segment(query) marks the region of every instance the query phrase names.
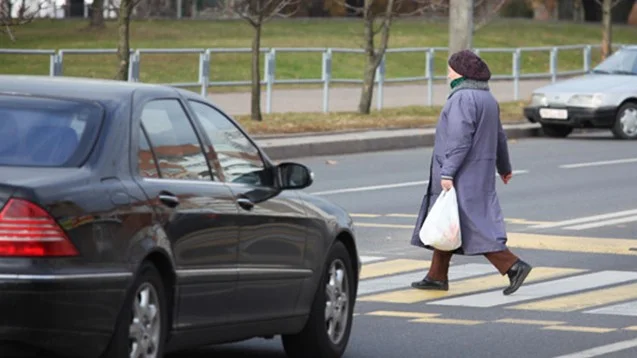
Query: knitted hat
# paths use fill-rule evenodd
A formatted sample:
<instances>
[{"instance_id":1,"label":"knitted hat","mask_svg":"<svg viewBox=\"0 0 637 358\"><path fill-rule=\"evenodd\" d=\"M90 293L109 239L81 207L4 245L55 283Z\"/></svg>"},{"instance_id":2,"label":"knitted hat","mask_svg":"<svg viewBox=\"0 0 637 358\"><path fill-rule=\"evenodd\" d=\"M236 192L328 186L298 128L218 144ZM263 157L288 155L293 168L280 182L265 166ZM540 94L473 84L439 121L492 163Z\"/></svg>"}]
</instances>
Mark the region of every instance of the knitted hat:
<instances>
[{"instance_id":1,"label":"knitted hat","mask_svg":"<svg viewBox=\"0 0 637 358\"><path fill-rule=\"evenodd\" d=\"M476 54L469 50L463 50L453 54L449 59L448 64L454 71L466 78L481 81L488 81L491 77L491 73L489 68L485 62Z\"/></svg>"}]
</instances>

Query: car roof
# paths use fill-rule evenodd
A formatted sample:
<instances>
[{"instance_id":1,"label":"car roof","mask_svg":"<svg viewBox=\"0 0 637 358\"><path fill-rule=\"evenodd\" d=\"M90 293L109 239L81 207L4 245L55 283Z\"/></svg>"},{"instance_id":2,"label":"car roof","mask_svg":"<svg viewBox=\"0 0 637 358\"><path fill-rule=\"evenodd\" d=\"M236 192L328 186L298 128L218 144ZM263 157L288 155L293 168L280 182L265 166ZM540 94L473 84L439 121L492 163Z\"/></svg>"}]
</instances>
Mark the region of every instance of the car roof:
<instances>
[{"instance_id":1,"label":"car roof","mask_svg":"<svg viewBox=\"0 0 637 358\"><path fill-rule=\"evenodd\" d=\"M93 100L100 102L128 100L134 91L142 89L152 89L155 93L164 91L168 95L176 95L175 88L163 85L159 85L104 79L97 79L78 77L35 76L33 75L0 75L0 93L6 93L23 94L39 96L51 96Z\"/></svg>"}]
</instances>

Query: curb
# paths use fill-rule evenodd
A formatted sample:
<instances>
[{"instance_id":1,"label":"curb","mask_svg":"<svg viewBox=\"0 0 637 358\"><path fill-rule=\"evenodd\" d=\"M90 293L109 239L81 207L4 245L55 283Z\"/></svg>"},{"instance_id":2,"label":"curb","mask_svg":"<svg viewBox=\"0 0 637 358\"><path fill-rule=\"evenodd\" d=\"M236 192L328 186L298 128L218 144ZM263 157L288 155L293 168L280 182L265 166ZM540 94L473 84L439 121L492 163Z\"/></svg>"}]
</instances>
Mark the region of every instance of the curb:
<instances>
[{"instance_id":1,"label":"curb","mask_svg":"<svg viewBox=\"0 0 637 358\"><path fill-rule=\"evenodd\" d=\"M272 160L278 160L296 158L332 155L339 155L419 148L433 146L435 137L435 128L426 128L424 129L390 130L383 130L341 133L331 135L267 138L257 138L256 142ZM521 125L503 125L506 135L510 139L537 137L541 135L541 127L537 124L525 124Z\"/></svg>"}]
</instances>

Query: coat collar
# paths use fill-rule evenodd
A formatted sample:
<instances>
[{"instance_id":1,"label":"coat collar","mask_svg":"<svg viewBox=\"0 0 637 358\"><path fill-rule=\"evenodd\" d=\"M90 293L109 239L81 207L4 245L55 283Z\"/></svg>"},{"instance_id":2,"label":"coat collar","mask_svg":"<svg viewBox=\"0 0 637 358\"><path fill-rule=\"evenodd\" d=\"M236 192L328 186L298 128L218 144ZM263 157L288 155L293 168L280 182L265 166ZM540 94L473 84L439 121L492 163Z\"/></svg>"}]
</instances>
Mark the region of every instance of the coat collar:
<instances>
[{"instance_id":1,"label":"coat collar","mask_svg":"<svg viewBox=\"0 0 637 358\"><path fill-rule=\"evenodd\" d=\"M449 99L450 97L458 91L464 89L471 89L484 90L489 91L490 89L487 81L478 81L470 79L466 79L463 81L451 90L447 98Z\"/></svg>"}]
</instances>

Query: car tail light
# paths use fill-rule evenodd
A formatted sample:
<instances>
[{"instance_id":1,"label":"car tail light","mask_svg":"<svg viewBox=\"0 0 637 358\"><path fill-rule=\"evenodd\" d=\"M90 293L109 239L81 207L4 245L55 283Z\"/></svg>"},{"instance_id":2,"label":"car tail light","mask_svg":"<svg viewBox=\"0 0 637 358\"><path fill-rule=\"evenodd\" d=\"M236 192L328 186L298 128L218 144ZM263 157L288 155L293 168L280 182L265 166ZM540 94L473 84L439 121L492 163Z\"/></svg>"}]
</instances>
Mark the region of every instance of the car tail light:
<instances>
[{"instance_id":1,"label":"car tail light","mask_svg":"<svg viewBox=\"0 0 637 358\"><path fill-rule=\"evenodd\" d=\"M58 224L47 212L37 205L27 200L11 198L0 212L0 257L41 257L64 256L78 256L78 251Z\"/></svg>"}]
</instances>

